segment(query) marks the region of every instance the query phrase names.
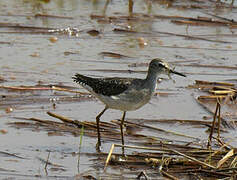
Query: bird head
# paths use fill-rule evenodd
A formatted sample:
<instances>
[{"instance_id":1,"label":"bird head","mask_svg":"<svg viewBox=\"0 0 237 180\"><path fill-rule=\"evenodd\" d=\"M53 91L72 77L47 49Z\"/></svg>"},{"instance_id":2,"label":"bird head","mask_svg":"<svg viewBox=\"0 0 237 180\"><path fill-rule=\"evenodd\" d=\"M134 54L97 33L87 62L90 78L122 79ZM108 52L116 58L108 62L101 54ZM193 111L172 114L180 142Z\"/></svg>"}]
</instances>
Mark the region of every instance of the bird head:
<instances>
[{"instance_id":1,"label":"bird head","mask_svg":"<svg viewBox=\"0 0 237 180\"><path fill-rule=\"evenodd\" d=\"M187 76L174 70L174 68L171 68L168 63L163 60L159 58L155 58L157 59L154 59L150 62L149 67L150 70L152 71L160 74L161 73L166 74L170 77L171 74L174 74L185 77Z\"/></svg>"}]
</instances>

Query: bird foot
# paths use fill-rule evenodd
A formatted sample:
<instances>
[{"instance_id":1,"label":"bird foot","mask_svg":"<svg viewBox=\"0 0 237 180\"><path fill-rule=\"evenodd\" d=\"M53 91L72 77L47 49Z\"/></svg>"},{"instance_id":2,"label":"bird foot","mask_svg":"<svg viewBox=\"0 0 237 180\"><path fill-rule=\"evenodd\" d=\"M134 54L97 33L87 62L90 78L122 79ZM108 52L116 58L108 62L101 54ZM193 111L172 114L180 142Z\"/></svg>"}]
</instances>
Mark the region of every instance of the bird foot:
<instances>
[{"instance_id":1,"label":"bird foot","mask_svg":"<svg viewBox=\"0 0 237 180\"><path fill-rule=\"evenodd\" d=\"M101 143L99 142L97 142L96 146L96 150L99 154L101 152L102 148L101 147Z\"/></svg>"},{"instance_id":2,"label":"bird foot","mask_svg":"<svg viewBox=\"0 0 237 180\"><path fill-rule=\"evenodd\" d=\"M122 156L120 156L120 160L122 161L126 161L128 158L128 156L123 153L122 152Z\"/></svg>"}]
</instances>

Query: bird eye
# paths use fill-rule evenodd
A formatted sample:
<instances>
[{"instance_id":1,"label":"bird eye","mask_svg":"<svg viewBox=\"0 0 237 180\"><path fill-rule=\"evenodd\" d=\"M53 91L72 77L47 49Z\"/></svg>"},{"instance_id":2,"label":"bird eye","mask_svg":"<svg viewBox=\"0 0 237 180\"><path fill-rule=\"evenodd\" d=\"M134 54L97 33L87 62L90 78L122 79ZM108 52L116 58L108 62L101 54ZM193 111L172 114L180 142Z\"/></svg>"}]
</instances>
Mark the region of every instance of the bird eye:
<instances>
[{"instance_id":1,"label":"bird eye","mask_svg":"<svg viewBox=\"0 0 237 180\"><path fill-rule=\"evenodd\" d=\"M161 62L160 64L159 62L158 67L164 67L164 66Z\"/></svg>"}]
</instances>

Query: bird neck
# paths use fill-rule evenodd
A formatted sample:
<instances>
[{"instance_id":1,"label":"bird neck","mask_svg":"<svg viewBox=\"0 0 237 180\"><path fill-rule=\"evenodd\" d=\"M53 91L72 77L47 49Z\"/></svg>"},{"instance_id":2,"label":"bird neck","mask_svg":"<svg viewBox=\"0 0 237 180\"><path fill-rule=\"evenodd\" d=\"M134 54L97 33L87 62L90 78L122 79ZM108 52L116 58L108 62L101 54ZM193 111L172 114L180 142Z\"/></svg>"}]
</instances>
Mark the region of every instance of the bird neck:
<instances>
[{"instance_id":1,"label":"bird neck","mask_svg":"<svg viewBox=\"0 0 237 180\"><path fill-rule=\"evenodd\" d=\"M159 74L155 72L154 72L149 69L148 72L146 79L146 82L147 88L148 86L153 93L154 91L155 90L158 77Z\"/></svg>"}]
</instances>

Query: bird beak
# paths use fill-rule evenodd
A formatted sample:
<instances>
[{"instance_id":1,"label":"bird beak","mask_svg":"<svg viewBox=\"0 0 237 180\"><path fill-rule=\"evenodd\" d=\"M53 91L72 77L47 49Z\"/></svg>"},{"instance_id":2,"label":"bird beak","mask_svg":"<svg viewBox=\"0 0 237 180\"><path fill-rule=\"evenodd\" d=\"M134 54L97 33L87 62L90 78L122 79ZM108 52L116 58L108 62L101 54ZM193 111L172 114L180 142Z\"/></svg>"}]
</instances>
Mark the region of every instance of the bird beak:
<instances>
[{"instance_id":1,"label":"bird beak","mask_svg":"<svg viewBox=\"0 0 237 180\"><path fill-rule=\"evenodd\" d=\"M171 69L169 69L169 73L171 73L181 76L185 77L187 76L183 74Z\"/></svg>"}]
</instances>

